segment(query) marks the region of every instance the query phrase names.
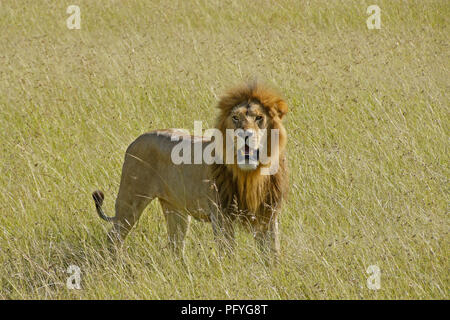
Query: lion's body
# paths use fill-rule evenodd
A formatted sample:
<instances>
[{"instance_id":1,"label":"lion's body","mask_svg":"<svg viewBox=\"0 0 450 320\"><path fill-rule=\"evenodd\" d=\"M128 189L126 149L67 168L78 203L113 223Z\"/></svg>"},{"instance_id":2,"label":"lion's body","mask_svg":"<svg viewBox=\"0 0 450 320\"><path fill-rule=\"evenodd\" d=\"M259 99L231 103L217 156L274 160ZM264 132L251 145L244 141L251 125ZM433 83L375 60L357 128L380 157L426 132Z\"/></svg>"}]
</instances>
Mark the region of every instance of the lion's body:
<instances>
[{"instance_id":1,"label":"lion's body","mask_svg":"<svg viewBox=\"0 0 450 320\"><path fill-rule=\"evenodd\" d=\"M178 141L174 141L173 137L181 137L195 144L202 144L202 149L211 141L205 138L182 135L174 129L158 130L141 135L129 146L126 152L118 198L117 202L132 203L136 197L142 198L144 202L158 198L162 205L180 214L189 215L201 220L209 221L209 214L211 207L211 200L213 196L209 181L208 164L174 164L171 159L171 151Z\"/></svg>"},{"instance_id":2,"label":"lion's body","mask_svg":"<svg viewBox=\"0 0 450 320\"><path fill-rule=\"evenodd\" d=\"M99 215L104 219L115 223L108 238L123 240L136 222L145 208L153 199L159 198L167 223L170 244L175 249L182 250L186 233L189 225L190 217L211 222L214 233L221 247L226 246L233 247L234 237L233 221L238 220L251 229L260 245L271 249L276 255L279 251L278 228L277 217L287 190L287 171L285 155L286 132L281 122L282 118L287 111L287 106L284 101L271 91L260 87L255 84L242 87L230 91L219 103L220 112L216 128L225 134L226 129L238 128L259 133L259 129L276 129L280 131L279 148L275 149L269 140L267 149L271 162L279 164L277 172L269 175L262 174L262 169L271 165L260 162L255 169L233 163L194 164L193 154L191 164L174 164L171 153L181 137L192 143L192 150L196 149L195 144L202 150L212 141L207 138L190 136L177 129L158 130L140 136L128 147L125 157L119 191L116 201L116 216L109 218L102 211L103 194L98 191L93 193ZM223 156L229 151L224 147ZM262 148L255 149L258 153Z\"/></svg>"}]
</instances>

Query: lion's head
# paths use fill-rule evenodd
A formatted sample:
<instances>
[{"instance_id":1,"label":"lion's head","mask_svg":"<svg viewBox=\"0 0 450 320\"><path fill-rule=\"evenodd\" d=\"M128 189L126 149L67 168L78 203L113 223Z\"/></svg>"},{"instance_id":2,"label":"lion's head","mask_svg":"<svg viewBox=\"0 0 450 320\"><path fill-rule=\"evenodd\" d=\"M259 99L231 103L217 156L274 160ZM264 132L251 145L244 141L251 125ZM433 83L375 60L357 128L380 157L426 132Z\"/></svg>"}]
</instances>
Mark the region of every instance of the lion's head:
<instances>
[{"instance_id":1,"label":"lion's head","mask_svg":"<svg viewBox=\"0 0 450 320\"><path fill-rule=\"evenodd\" d=\"M238 206L240 210L250 211L255 214L264 210L264 206L278 205L284 192L287 180L284 150L286 146L287 134L282 121L288 110L287 103L274 91L260 84L253 82L229 90L220 100L218 106L220 110L216 125L226 139L223 149L224 164L215 164L213 171L214 181L218 184L222 207L229 207L233 201L238 201ZM275 171L267 170L275 165Z\"/></svg>"},{"instance_id":2,"label":"lion's head","mask_svg":"<svg viewBox=\"0 0 450 320\"><path fill-rule=\"evenodd\" d=\"M227 164L231 164L230 168L238 169L242 171L253 171L261 167L267 167L282 153L285 147L287 138L286 131L282 123L282 120L288 110L286 102L275 92L255 82L229 90L221 99L218 105L220 112L217 123L217 127L228 140L224 143L224 158Z\"/></svg>"}]
</instances>

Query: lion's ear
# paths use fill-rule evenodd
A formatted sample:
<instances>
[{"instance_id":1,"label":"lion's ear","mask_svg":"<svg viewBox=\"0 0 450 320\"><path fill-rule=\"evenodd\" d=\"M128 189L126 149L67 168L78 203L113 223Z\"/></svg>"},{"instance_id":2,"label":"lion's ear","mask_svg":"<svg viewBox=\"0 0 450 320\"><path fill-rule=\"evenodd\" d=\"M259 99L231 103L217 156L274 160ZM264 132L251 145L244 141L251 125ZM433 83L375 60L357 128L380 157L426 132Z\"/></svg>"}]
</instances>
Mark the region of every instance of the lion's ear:
<instances>
[{"instance_id":1,"label":"lion's ear","mask_svg":"<svg viewBox=\"0 0 450 320\"><path fill-rule=\"evenodd\" d=\"M285 116L288 111L288 107L287 103L283 100L282 100L278 102L276 107L278 114L278 115L281 120Z\"/></svg>"}]
</instances>

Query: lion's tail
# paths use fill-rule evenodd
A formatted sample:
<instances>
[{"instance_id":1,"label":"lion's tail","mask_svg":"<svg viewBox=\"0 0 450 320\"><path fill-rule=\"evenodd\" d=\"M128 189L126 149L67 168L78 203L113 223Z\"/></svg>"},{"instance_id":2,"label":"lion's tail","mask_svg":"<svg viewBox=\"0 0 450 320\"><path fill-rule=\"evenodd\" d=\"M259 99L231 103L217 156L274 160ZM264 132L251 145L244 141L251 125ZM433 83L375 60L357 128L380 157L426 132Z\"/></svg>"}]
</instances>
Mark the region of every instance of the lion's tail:
<instances>
[{"instance_id":1,"label":"lion's tail","mask_svg":"<svg viewBox=\"0 0 450 320\"><path fill-rule=\"evenodd\" d=\"M115 219L115 217L110 217L106 215L105 214L102 209L103 199L104 201L104 195L102 191L98 190L97 190L92 193L92 196L94 200L96 208L96 210L100 218L108 222L113 222Z\"/></svg>"}]
</instances>

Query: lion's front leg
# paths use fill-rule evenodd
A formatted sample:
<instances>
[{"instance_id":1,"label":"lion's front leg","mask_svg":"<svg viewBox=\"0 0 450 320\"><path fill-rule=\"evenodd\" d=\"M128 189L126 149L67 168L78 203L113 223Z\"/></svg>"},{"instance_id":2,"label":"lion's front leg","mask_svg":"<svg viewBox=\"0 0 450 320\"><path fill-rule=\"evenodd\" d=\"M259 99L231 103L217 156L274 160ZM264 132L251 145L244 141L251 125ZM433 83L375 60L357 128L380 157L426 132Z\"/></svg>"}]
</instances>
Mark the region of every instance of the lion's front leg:
<instances>
[{"instance_id":1,"label":"lion's front leg","mask_svg":"<svg viewBox=\"0 0 450 320\"><path fill-rule=\"evenodd\" d=\"M214 212L211 216L211 221L214 235L218 248L220 256L226 254L234 253L235 242L235 238L233 222L231 218L226 216L222 212L218 212L218 210L214 210Z\"/></svg>"},{"instance_id":2,"label":"lion's front leg","mask_svg":"<svg viewBox=\"0 0 450 320\"><path fill-rule=\"evenodd\" d=\"M279 234L278 225L278 220L275 214L270 221L266 224L262 225L259 230L255 232L255 239L258 246L264 256L266 264L270 257L273 257L274 264L279 262L280 250Z\"/></svg>"}]
</instances>

